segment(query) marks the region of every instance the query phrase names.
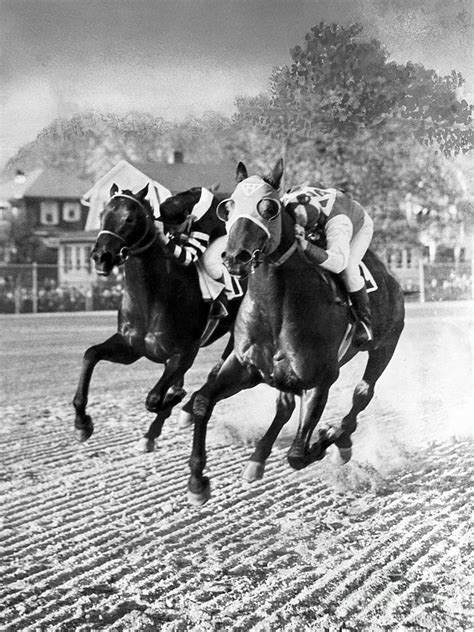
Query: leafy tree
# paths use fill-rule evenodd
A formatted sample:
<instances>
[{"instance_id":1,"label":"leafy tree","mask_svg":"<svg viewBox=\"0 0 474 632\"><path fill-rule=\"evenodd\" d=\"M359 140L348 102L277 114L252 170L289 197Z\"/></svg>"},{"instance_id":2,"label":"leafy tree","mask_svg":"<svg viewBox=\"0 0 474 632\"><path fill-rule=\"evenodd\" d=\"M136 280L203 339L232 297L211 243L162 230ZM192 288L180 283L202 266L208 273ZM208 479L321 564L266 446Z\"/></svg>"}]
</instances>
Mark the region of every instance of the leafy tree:
<instances>
[{"instance_id":1,"label":"leafy tree","mask_svg":"<svg viewBox=\"0 0 474 632\"><path fill-rule=\"evenodd\" d=\"M267 164L283 152L287 165L285 186L308 182L337 187L349 192L368 208L375 220L376 230L374 246L385 249L395 243L406 245L417 243L417 231L409 227L403 207L407 195L422 192L428 206L435 207L460 200L462 190L453 168L444 156L467 151L472 145L472 133L468 125L471 109L466 102L457 100L456 92L463 79L456 73L442 78L421 66L409 63L404 66L388 61L388 54L377 40L364 41L359 38L362 28L356 24L347 28L323 23L312 28L306 36L304 46L291 50L293 65L275 68L270 79L270 91L255 97L238 99L236 124L254 130L258 137L255 148L259 163ZM261 148L268 154L260 161Z\"/></svg>"},{"instance_id":2,"label":"leafy tree","mask_svg":"<svg viewBox=\"0 0 474 632\"><path fill-rule=\"evenodd\" d=\"M267 94L238 102L240 121L259 125L261 129L276 138L287 139L294 137L313 138L316 142L320 134L342 134L350 138L362 130L380 131L393 119L403 119L407 130L423 143L437 142L442 152L447 155L472 149L472 131L469 126L472 108L465 100L457 101L457 90L463 83L462 75L455 72L444 78L418 64L409 63L402 65L388 61L388 53L378 40L363 41L359 38L363 27L355 24L346 28L336 24L329 25L322 23L313 27L305 37L305 44L291 49L292 65L275 68L270 79L270 88Z\"/></svg>"}]
</instances>

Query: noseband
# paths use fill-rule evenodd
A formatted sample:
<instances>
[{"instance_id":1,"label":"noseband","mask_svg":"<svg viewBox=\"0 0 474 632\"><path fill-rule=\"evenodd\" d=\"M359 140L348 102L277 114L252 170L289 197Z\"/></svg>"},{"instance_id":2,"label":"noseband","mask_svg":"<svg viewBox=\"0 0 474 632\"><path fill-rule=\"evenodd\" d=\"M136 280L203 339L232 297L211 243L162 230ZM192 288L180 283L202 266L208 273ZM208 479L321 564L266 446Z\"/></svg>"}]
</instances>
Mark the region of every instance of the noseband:
<instances>
[{"instance_id":1,"label":"noseband","mask_svg":"<svg viewBox=\"0 0 474 632\"><path fill-rule=\"evenodd\" d=\"M119 265L123 263L131 256L136 256L141 254L150 248L157 239L157 235L156 231L152 236L151 240L142 246L138 246L147 236L150 231L150 220L152 223L154 219L150 214L144 205L140 201L129 195L125 194L116 194L111 197L109 201L115 198L126 198L131 200L134 202L144 211L147 223L144 234L131 246L128 245L126 240L123 237L116 233L108 230L101 230L98 234L97 239L103 234L107 234L116 238L125 244L119 252L120 262L119 260Z\"/></svg>"}]
</instances>

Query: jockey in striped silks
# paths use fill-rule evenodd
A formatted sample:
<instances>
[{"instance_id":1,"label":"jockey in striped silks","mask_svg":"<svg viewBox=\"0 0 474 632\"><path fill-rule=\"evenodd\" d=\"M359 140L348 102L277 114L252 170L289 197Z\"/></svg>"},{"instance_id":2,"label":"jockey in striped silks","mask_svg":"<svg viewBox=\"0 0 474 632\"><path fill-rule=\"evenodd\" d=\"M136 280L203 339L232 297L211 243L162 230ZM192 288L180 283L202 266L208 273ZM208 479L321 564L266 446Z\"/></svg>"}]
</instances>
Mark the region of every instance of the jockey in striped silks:
<instances>
[{"instance_id":1,"label":"jockey in striped silks","mask_svg":"<svg viewBox=\"0 0 474 632\"><path fill-rule=\"evenodd\" d=\"M159 242L179 264L186 266L200 262L204 270L211 279L211 290L213 302L209 314L210 318L223 318L228 315L223 262L222 257L227 241L227 236L224 223L217 218L216 211L218 201L210 190L203 187L196 187L184 192L176 194L162 202L160 206L160 220L157 224Z\"/></svg>"}]
</instances>

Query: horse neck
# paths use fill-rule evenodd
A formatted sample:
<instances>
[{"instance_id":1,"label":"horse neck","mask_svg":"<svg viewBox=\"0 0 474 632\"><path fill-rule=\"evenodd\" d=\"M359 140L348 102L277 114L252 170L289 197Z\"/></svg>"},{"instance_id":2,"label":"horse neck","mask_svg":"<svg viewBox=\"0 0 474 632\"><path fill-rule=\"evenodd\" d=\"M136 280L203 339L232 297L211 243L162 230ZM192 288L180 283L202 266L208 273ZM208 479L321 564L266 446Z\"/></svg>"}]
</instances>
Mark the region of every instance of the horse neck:
<instances>
[{"instance_id":1,"label":"horse neck","mask_svg":"<svg viewBox=\"0 0 474 632\"><path fill-rule=\"evenodd\" d=\"M124 289L129 295L141 297L151 295L156 299L158 295L166 296L170 288L169 275L165 259L162 254L158 244L153 244L149 249L140 255L129 257L124 265Z\"/></svg>"},{"instance_id":2,"label":"horse neck","mask_svg":"<svg viewBox=\"0 0 474 632\"><path fill-rule=\"evenodd\" d=\"M281 220L281 235L279 243L276 249L271 254L268 259L269 263L276 262L288 252L295 242L294 231L294 223L288 214L282 211ZM284 266L290 266L294 265L294 259L296 251L281 265Z\"/></svg>"}]
</instances>

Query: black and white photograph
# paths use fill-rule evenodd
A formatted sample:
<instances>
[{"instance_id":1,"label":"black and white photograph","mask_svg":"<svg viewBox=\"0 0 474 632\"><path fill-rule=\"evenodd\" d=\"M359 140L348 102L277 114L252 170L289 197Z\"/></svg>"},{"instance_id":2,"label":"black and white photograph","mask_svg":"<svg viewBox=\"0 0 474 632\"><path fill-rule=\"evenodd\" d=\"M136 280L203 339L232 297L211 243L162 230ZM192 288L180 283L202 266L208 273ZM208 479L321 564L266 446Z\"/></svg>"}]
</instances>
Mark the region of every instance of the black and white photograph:
<instances>
[{"instance_id":1,"label":"black and white photograph","mask_svg":"<svg viewBox=\"0 0 474 632\"><path fill-rule=\"evenodd\" d=\"M474 100L474 7L466 0L0 0L1 48L0 155L0 631L8 632L467 632L473 625L472 577L474 272L474 171L472 113Z\"/></svg>"}]
</instances>

